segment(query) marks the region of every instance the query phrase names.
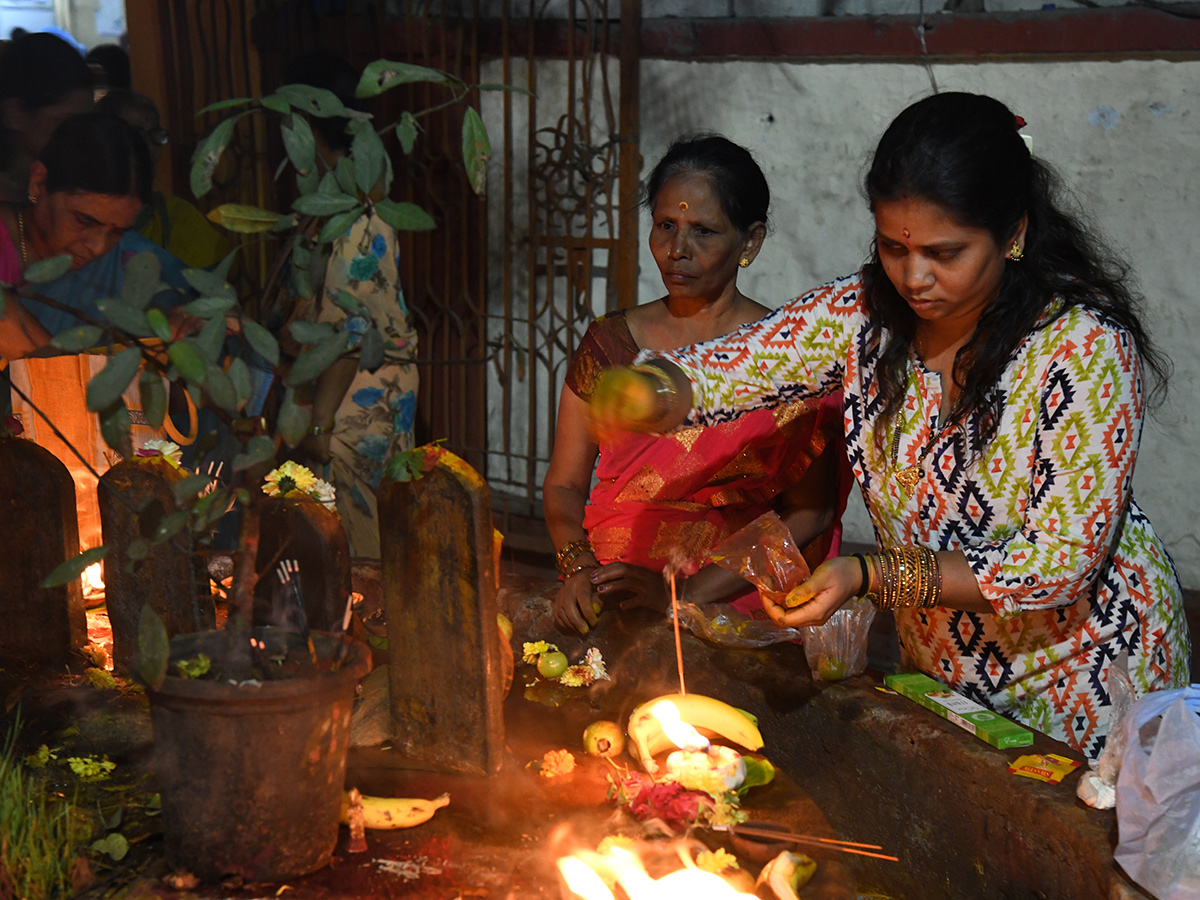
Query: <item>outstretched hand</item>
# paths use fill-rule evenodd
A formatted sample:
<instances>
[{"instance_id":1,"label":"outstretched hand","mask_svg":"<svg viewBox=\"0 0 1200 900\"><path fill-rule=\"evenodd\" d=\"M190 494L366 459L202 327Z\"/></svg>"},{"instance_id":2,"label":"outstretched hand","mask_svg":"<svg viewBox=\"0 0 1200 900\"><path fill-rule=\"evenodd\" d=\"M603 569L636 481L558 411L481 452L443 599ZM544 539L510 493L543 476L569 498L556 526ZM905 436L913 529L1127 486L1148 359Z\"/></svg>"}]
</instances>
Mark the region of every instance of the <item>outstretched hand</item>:
<instances>
[{"instance_id":1,"label":"outstretched hand","mask_svg":"<svg viewBox=\"0 0 1200 900\"><path fill-rule=\"evenodd\" d=\"M765 610L772 621L781 626L799 627L824 624L844 604L858 595L862 580L861 569L853 557L837 557L821 564L809 578L790 592L783 606L764 595L762 599Z\"/></svg>"},{"instance_id":2,"label":"outstretched hand","mask_svg":"<svg viewBox=\"0 0 1200 900\"><path fill-rule=\"evenodd\" d=\"M641 607L663 612L668 605L670 598L661 572L624 562L615 562L600 567L594 571L592 578L601 600L617 602L621 609L631 609Z\"/></svg>"}]
</instances>

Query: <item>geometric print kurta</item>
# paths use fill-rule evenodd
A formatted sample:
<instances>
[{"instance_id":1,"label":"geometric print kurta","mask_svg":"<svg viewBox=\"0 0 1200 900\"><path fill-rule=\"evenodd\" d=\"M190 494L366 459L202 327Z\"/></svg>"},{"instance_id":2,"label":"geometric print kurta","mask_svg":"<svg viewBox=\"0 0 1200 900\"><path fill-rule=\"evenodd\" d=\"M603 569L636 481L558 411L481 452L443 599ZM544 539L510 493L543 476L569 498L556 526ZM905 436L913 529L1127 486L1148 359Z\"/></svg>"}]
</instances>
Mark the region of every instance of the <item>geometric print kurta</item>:
<instances>
[{"instance_id":1,"label":"geometric print kurta","mask_svg":"<svg viewBox=\"0 0 1200 900\"><path fill-rule=\"evenodd\" d=\"M874 377L880 346L861 303L861 277L856 274L827 284L729 335L690 348L658 354L679 364L692 382L696 407L685 424L722 422L747 409L843 390L847 450L880 546L911 545L964 552L994 613L982 614L944 608L895 611L905 662L993 709L1055 737L1093 758L1102 750L1108 725L1107 672L1115 660L1126 666L1138 693L1187 684L1190 646L1174 564L1130 494L1142 423L1142 367L1131 335L1093 311L1074 307L1028 336L1001 375L1001 419L988 446L972 453L964 444L971 436L953 428L937 438L942 397L941 377L912 357L901 412L886 434L876 434L881 405ZM895 472L920 462L922 475L910 495L896 482ZM896 462L891 456L898 428Z\"/></svg>"}]
</instances>

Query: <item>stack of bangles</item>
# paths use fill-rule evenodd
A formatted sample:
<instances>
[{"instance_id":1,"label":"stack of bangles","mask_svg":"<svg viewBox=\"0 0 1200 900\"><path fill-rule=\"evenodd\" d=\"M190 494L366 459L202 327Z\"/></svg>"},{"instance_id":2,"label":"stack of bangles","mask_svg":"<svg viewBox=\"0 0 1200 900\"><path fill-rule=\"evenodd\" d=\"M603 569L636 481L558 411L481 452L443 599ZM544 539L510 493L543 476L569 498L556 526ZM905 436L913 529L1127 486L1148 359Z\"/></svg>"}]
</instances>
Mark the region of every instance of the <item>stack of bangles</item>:
<instances>
[{"instance_id":1,"label":"stack of bangles","mask_svg":"<svg viewBox=\"0 0 1200 900\"><path fill-rule=\"evenodd\" d=\"M929 608L939 605L942 588L942 576L938 559L934 551L923 547L909 546L886 549L873 558L878 561L880 577L879 589L872 594L872 564L864 554L853 554L860 564L862 579L859 595L869 597L880 609L917 608Z\"/></svg>"},{"instance_id":2,"label":"stack of bangles","mask_svg":"<svg viewBox=\"0 0 1200 900\"><path fill-rule=\"evenodd\" d=\"M585 538L569 542L556 552L556 567L560 577L564 580L586 569L597 567L595 563L575 563L579 556L585 552L595 554L589 540Z\"/></svg>"}]
</instances>

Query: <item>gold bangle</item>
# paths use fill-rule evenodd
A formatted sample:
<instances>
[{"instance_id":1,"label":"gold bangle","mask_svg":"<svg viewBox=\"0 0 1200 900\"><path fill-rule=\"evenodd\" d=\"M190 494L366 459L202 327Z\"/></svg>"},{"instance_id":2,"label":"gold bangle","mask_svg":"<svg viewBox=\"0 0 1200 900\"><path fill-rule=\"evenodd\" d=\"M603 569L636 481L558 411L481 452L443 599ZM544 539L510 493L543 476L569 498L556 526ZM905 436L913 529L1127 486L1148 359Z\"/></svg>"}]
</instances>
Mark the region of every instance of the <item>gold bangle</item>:
<instances>
[{"instance_id":1,"label":"gold bangle","mask_svg":"<svg viewBox=\"0 0 1200 900\"><path fill-rule=\"evenodd\" d=\"M566 543L556 554L556 568L559 574L565 578L577 558L584 552L594 552L590 542L586 537Z\"/></svg>"}]
</instances>

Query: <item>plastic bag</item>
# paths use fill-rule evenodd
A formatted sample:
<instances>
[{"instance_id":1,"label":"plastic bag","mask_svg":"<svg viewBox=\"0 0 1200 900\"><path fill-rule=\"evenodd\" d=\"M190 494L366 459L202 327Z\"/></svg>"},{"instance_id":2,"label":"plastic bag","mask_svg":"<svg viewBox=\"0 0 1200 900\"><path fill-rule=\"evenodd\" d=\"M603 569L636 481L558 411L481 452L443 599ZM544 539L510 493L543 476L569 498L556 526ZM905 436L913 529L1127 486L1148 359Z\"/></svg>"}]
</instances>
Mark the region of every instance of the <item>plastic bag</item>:
<instances>
[{"instance_id":1,"label":"plastic bag","mask_svg":"<svg viewBox=\"0 0 1200 900\"><path fill-rule=\"evenodd\" d=\"M1116 805L1120 839L1113 857L1134 881L1161 900L1197 900L1200 896L1200 715L1200 684L1185 688L1149 693L1132 705L1123 727L1125 746L1117 783Z\"/></svg>"},{"instance_id":2,"label":"plastic bag","mask_svg":"<svg viewBox=\"0 0 1200 900\"><path fill-rule=\"evenodd\" d=\"M813 676L828 681L834 681L862 673L866 668L869 630L876 612L875 604L865 598L857 598L844 604L822 625L803 627L803 642L806 658Z\"/></svg>"},{"instance_id":3,"label":"plastic bag","mask_svg":"<svg viewBox=\"0 0 1200 900\"><path fill-rule=\"evenodd\" d=\"M1103 751L1097 759L1090 762L1091 771L1085 773L1079 781L1076 792L1078 797L1091 807L1103 809L1112 808L1116 802L1116 785L1122 761L1125 744L1124 722L1129 711L1133 706L1136 696L1132 682L1125 668L1127 657L1116 659L1108 669L1107 688L1111 704L1108 734Z\"/></svg>"},{"instance_id":4,"label":"plastic bag","mask_svg":"<svg viewBox=\"0 0 1200 900\"><path fill-rule=\"evenodd\" d=\"M705 609L689 602L679 606L680 623L694 634L713 643L737 649L756 649L785 641L800 639L803 633L802 629L779 626L769 620L754 619L724 604L713 604Z\"/></svg>"}]
</instances>

